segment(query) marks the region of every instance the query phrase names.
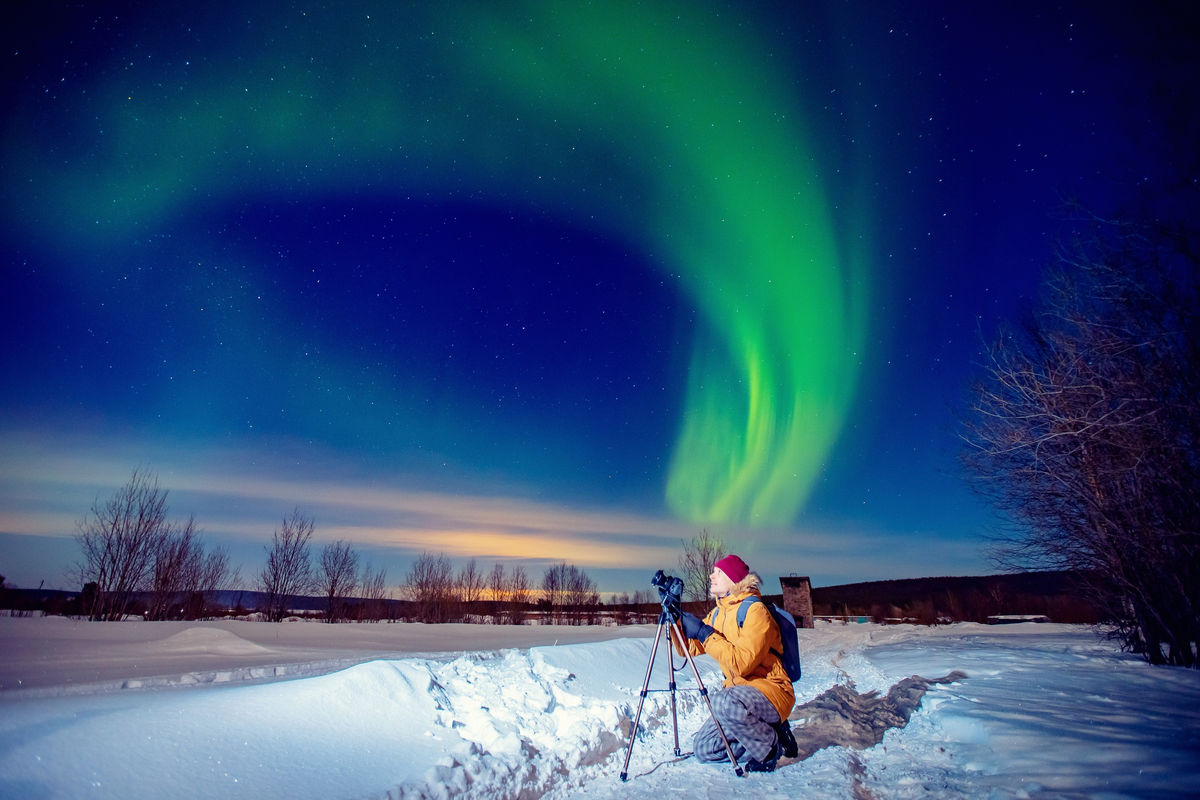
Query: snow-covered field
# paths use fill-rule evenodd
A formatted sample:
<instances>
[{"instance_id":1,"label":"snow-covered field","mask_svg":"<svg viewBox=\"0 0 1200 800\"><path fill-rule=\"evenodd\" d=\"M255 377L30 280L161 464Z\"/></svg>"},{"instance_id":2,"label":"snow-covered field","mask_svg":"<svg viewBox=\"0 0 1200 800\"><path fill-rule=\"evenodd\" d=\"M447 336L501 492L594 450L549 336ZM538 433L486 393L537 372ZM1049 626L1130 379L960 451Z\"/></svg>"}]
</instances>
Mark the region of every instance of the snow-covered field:
<instances>
[{"instance_id":1,"label":"snow-covered field","mask_svg":"<svg viewBox=\"0 0 1200 800\"><path fill-rule=\"evenodd\" d=\"M771 774L736 776L729 765L706 765L675 757L668 692L649 694L625 783L620 780L630 722L650 658L654 627L605 628L225 623L81 623L60 619L0 619L0 791L2 798L416 798L421 797L546 798L794 797L823 798L1196 797L1200 779L1200 671L1149 667L1081 627L1051 624L914 626L826 625L800 632L805 669L792 722L803 752ZM678 672L679 729L683 754L707 711L687 668ZM660 648L649 688L666 689L666 647ZM714 663L703 657L696 662L710 690L721 683Z\"/></svg>"}]
</instances>

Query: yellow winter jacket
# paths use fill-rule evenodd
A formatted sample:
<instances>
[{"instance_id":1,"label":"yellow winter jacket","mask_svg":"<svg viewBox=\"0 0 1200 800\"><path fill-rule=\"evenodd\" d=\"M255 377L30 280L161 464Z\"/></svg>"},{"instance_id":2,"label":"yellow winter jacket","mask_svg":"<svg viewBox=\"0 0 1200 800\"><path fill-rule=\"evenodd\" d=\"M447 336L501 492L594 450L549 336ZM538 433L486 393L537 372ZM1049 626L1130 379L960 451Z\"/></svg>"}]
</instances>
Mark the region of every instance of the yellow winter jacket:
<instances>
[{"instance_id":1,"label":"yellow winter jacket","mask_svg":"<svg viewBox=\"0 0 1200 800\"><path fill-rule=\"evenodd\" d=\"M777 710L781 720L786 720L795 703L794 687L780 659L775 653L782 653L781 635L777 626L763 601L748 606L743 625L739 628L737 621L738 607L747 596L760 594L756 589L749 589L718 599L717 604L703 621L715 630L703 643L693 639L687 641L692 656L706 653L717 661L726 677L722 686L749 685L761 691Z\"/></svg>"}]
</instances>

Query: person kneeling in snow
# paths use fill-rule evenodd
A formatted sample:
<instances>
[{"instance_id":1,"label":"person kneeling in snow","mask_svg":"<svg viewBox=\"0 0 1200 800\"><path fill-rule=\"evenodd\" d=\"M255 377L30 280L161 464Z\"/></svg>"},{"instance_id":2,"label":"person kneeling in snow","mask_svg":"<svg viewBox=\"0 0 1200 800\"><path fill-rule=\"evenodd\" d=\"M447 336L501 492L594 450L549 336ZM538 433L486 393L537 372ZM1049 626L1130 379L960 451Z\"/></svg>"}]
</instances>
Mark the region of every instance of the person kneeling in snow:
<instances>
[{"instance_id":1,"label":"person kneeling in snow","mask_svg":"<svg viewBox=\"0 0 1200 800\"><path fill-rule=\"evenodd\" d=\"M760 577L737 555L730 554L717 561L710 576L710 593L717 605L703 620L684 611L680 620L692 656L707 653L717 661L724 674L723 689L711 696L712 711L738 760L747 754L746 771L768 772L774 770L779 757L785 750L795 755L795 741L787 721L795 701L794 689L779 655L783 651L778 627L764 602L751 602L740 626L737 619L739 606L749 595L759 596ZM726 761L728 756L714 719L710 717L695 735L693 745L694 754L702 761Z\"/></svg>"}]
</instances>

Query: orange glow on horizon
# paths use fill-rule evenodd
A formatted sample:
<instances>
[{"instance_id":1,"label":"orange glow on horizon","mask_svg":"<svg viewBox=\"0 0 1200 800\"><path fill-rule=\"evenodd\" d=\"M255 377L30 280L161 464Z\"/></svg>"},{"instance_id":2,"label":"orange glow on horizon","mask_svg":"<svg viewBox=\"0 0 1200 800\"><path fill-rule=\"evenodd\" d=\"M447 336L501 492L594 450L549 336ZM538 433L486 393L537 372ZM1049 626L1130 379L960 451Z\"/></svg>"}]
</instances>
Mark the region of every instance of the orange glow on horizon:
<instances>
[{"instance_id":1,"label":"orange glow on horizon","mask_svg":"<svg viewBox=\"0 0 1200 800\"><path fill-rule=\"evenodd\" d=\"M452 558L469 558L537 561L565 561L583 566L620 568L649 563L674 563L677 558L677 549L656 540L641 544L625 542L600 542L546 532L517 532L498 530L477 530L340 527L326 530L323 538L352 541L359 545L389 546L407 550L443 553Z\"/></svg>"}]
</instances>

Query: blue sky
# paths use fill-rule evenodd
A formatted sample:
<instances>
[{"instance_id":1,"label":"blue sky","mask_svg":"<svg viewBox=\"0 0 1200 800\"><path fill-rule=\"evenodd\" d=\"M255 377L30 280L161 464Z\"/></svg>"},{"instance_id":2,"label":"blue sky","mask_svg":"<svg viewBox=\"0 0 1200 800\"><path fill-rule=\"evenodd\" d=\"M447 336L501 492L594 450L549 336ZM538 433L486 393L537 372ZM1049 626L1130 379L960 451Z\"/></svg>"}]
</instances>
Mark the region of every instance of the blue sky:
<instances>
[{"instance_id":1,"label":"blue sky","mask_svg":"<svg viewBox=\"0 0 1200 800\"><path fill-rule=\"evenodd\" d=\"M584 567L605 592L641 589L657 568L674 569L680 541L708 527L766 576L810 574L815 584L990 571L985 538L997 521L962 479L957 434L982 340L1032 301L1041 269L1070 228L1059 212L1067 197L1112 214L1171 180L1171 113L1192 55L1165 11L1130 14L1118 5L1016 3L1001 10L930 4L760 3L455 6L370 4L316 11L285 3L147 11L115 3L52 4L7 13L4 164L0 466L0 570L11 583L69 588L76 522L139 467L156 472L177 517L193 516L211 544L227 547L251 577L279 520L296 506L315 519L317 544L346 538L397 584L418 552L523 564L532 576L559 559Z\"/></svg>"}]
</instances>

